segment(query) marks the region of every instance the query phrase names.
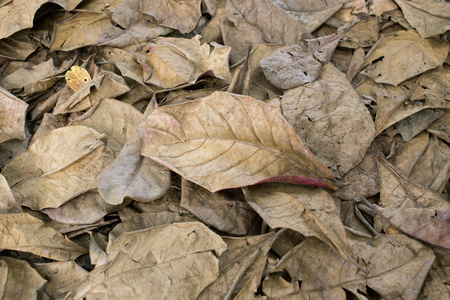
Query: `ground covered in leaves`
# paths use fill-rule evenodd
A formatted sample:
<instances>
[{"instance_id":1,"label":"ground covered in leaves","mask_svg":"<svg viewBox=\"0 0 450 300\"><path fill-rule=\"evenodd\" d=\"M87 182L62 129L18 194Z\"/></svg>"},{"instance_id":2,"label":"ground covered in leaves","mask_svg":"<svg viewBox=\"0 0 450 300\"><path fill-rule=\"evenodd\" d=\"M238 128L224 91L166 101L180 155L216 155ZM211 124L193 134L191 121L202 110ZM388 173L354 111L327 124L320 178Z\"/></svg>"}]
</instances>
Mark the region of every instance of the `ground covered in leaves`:
<instances>
[{"instance_id":1,"label":"ground covered in leaves","mask_svg":"<svg viewBox=\"0 0 450 300\"><path fill-rule=\"evenodd\" d=\"M0 299L450 299L450 181L450 88L449 53L450 2L434 0L304 0L188 0L10 0L0 4Z\"/></svg>"}]
</instances>

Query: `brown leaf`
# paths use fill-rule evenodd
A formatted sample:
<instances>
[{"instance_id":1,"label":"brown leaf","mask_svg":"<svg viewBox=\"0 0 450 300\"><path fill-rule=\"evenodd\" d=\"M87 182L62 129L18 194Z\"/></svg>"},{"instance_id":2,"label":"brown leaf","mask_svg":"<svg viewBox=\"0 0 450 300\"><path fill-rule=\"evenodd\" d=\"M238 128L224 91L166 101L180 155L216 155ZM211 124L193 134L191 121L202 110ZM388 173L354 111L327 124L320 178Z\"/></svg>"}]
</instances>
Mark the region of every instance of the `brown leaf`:
<instances>
[{"instance_id":1,"label":"brown leaf","mask_svg":"<svg viewBox=\"0 0 450 300\"><path fill-rule=\"evenodd\" d=\"M0 144L6 141L16 139L24 140L26 138L25 131L25 125L26 111L28 107L28 104L19 99L10 93L6 90L0 87Z\"/></svg>"},{"instance_id":2,"label":"brown leaf","mask_svg":"<svg viewBox=\"0 0 450 300\"><path fill-rule=\"evenodd\" d=\"M361 162L374 137L375 130L372 118L368 111L352 88L346 76L329 63L323 67L321 78L317 81L294 89L286 91L281 100L281 109L283 114L296 131L303 142L324 164L328 166L336 177L340 177Z\"/></svg>"},{"instance_id":3,"label":"brown leaf","mask_svg":"<svg viewBox=\"0 0 450 300\"><path fill-rule=\"evenodd\" d=\"M257 43L286 44L286 46L297 44L301 45L303 38L307 36L307 31L296 21L280 8L269 0L253 0L249 1L231 0L226 2L226 8L224 18L222 22L222 29L225 45L231 46L232 50L231 55L231 62L234 63L246 56L250 44Z\"/></svg>"},{"instance_id":4,"label":"brown leaf","mask_svg":"<svg viewBox=\"0 0 450 300\"><path fill-rule=\"evenodd\" d=\"M396 86L406 80L422 73L428 70L441 66L447 56L449 47L449 43L442 43L438 40L434 39L423 39L414 31L400 31L380 38L367 55L365 65L368 65L364 72L378 83L388 83Z\"/></svg>"},{"instance_id":5,"label":"brown leaf","mask_svg":"<svg viewBox=\"0 0 450 300\"><path fill-rule=\"evenodd\" d=\"M9 184L18 203L36 210L51 207L58 207L71 199L96 187L96 176L115 158L102 141L103 136L92 129L84 126L69 126L56 129L41 137L26 151L14 157L2 171Z\"/></svg>"},{"instance_id":6,"label":"brown leaf","mask_svg":"<svg viewBox=\"0 0 450 300\"><path fill-rule=\"evenodd\" d=\"M394 0L400 7L406 19L419 33L424 39L438 34L442 34L450 29L450 25L449 21L450 15L450 4L445 1L431 0L414 0L410 1L400 0Z\"/></svg>"},{"instance_id":7,"label":"brown leaf","mask_svg":"<svg viewBox=\"0 0 450 300\"><path fill-rule=\"evenodd\" d=\"M143 72L142 68L138 62L136 56L123 49L110 47L101 47L100 51L100 55L104 60L109 61L115 64L120 71L122 76L130 78L142 84L143 84Z\"/></svg>"},{"instance_id":8,"label":"brown leaf","mask_svg":"<svg viewBox=\"0 0 450 300\"><path fill-rule=\"evenodd\" d=\"M74 243L52 228L45 225L42 221L37 219L26 213L19 214L3 215L0 219L0 225L3 229L2 235L0 235L0 248L10 250L27 252L44 257L60 261L73 260L79 256L88 252L84 248Z\"/></svg>"},{"instance_id":9,"label":"brown leaf","mask_svg":"<svg viewBox=\"0 0 450 300\"><path fill-rule=\"evenodd\" d=\"M39 47L31 38L31 34L32 34L31 30L26 29L15 33L8 38L4 38L0 40L0 56L13 60L24 60L31 54Z\"/></svg>"},{"instance_id":10,"label":"brown leaf","mask_svg":"<svg viewBox=\"0 0 450 300\"><path fill-rule=\"evenodd\" d=\"M200 8L201 0L184 0L180 1L176 0L165 0L161 1L151 0L143 0L141 3L141 12L154 17L159 24L168 27L174 28L178 30L182 33L187 33L192 31L195 27L201 15L201 10Z\"/></svg>"},{"instance_id":11,"label":"brown leaf","mask_svg":"<svg viewBox=\"0 0 450 300\"><path fill-rule=\"evenodd\" d=\"M379 38L379 26L378 21L376 17L370 17L366 20L362 20L354 26L350 28L350 30L346 32L344 37L339 43L340 47L348 48L369 47L376 43Z\"/></svg>"},{"instance_id":12,"label":"brown leaf","mask_svg":"<svg viewBox=\"0 0 450 300\"><path fill-rule=\"evenodd\" d=\"M221 191L213 193L183 178L182 183L182 194L180 206L190 212L200 220L206 224L212 226L221 231L235 235L247 235L254 220L257 215L247 203L240 189Z\"/></svg>"},{"instance_id":13,"label":"brown leaf","mask_svg":"<svg viewBox=\"0 0 450 300\"><path fill-rule=\"evenodd\" d=\"M398 6L396 5L394 0L374 0L370 3L370 7L369 11L371 15L380 16L384 13L390 11L394 10L398 8Z\"/></svg>"},{"instance_id":14,"label":"brown leaf","mask_svg":"<svg viewBox=\"0 0 450 300\"><path fill-rule=\"evenodd\" d=\"M430 125L427 129L427 131L428 131L437 137L438 137L442 140L450 144L450 109L446 109L441 117Z\"/></svg>"},{"instance_id":15,"label":"brown leaf","mask_svg":"<svg viewBox=\"0 0 450 300\"><path fill-rule=\"evenodd\" d=\"M22 213L22 208L18 204L15 199L6 180L3 175L0 174L0 214Z\"/></svg>"},{"instance_id":16,"label":"brown leaf","mask_svg":"<svg viewBox=\"0 0 450 300\"><path fill-rule=\"evenodd\" d=\"M45 284L43 289L47 295L55 299L64 299L64 297L70 290L74 288L77 283L82 280L87 276L88 272L81 267L73 261L67 261L63 262L39 263L34 265L35 268L40 275L48 280Z\"/></svg>"},{"instance_id":17,"label":"brown leaf","mask_svg":"<svg viewBox=\"0 0 450 300\"><path fill-rule=\"evenodd\" d=\"M0 295L2 299L33 299L37 290L47 281L41 277L26 261L16 259L9 257L0 257L0 278L2 279L0 289Z\"/></svg>"},{"instance_id":18,"label":"brown leaf","mask_svg":"<svg viewBox=\"0 0 450 300\"><path fill-rule=\"evenodd\" d=\"M310 184L321 185L320 180L331 187L336 184L330 172L303 146L293 130L281 115L278 109L251 98L222 92L215 92L210 96L178 105L157 108L139 127L139 136L141 143L141 154L151 158L196 183L213 192L223 189L245 186L272 179L279 181L292 179L305 182L314 179Z\"/></svg>"},{"instance_id":19,"label":"brown leaf","mask_svg":"<svg viewBox=\"0 0 450 300\"><path fill-rule=\"evenodd\" d=\"M251 186L243 189L247 201L271 228L288 228L301 233L306 236L314 236L320 239L339 252L342 257L348 261L353 262L353 256L347 241L344 227L337 213L333 198L325 191L321 189L299 186L291 186L279 184L264 184L266 185Z\"/></svg>"},{"instance_id":20,"label":"brown leaf","mask_svg":"<svg viewBox=\"0 0 450 300\"><path fill-rule=\"evenodd\" d=\"M150 294L156 298L195 299L202 290L218 277L218 258L212 253L219 255L226 249L226 245L221 238L199 222L190 222L156 227L149 229L123 234L106 249L110 258L110 262L91 271L86 280L79 285L73 299L80 299L84 297L96 297L107 295L111 299L120 299L133 297L135 299L146 299Z\"/></svg>"}]
</instances>

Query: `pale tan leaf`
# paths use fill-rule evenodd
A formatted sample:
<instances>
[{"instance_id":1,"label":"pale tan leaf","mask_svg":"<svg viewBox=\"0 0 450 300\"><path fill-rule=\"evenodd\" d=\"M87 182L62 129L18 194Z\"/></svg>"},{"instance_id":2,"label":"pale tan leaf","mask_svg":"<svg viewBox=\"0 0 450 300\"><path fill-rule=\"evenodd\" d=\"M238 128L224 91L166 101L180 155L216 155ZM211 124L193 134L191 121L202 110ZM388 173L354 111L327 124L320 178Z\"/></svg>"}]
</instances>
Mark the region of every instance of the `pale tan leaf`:
<instances>
[{"instance_id":1,"label":"pale tan leaf","mask_svg":"<svg viewBox=\"0 0 450 300\"><path fill-rule=\"evenodd\" d=\"M38 44L33 41L31 37L32 32L27 29L17 32L9 37L0 40L0 56L13 60L24 60L38 48Z\"/></svg>"},{"instance_id":2,"label":"pale tan leaf","mask_svg":"<svg viewBox=\"0 0 450 300\"><path fill-rule=\"evenodd\" d=\"M107 203L115 205L122 203L126 197L143 202L148 202L159 198L165 194L170 187L171 181L171 173L166 167L146 157L141 156L140 151L140 140L135 136L128 141L124 146L116 159L100 173L97 179L97 184L99 192Z\"/></svg>"},{"instance_id":3,"label":"pale tan leaf","mask_svg":"<svg viewBox=\"0 0 450 300\"><path fill-rule=\"evenodd\" d=\"M301 233L306 236L314 236L320 239L339 252L342 257L348 261L353 262L353 256L347 241L344 227L336 211L336 207L333 198L325 191L321 189L301 186L289 186L281 184L265 184L263 185L251 186L243 189L247 201L271 228L288 228Z\"/></svg>"},{"instance_id":4,"label":"pale tan leaf","mask_svg":"<svg viewBox=\"0 0 450 300\"><path fill-rule=\"evenodd\" d=\"M22 212L22 208L18 204L15 199L6 180L3 175L0 174L0 214L3 214L18 213Z\"/></svg>"},{"instance_id":5,"label":"pale tan leaf","mask_svg":"<svg viewBox=\"0 0 450 300\"><path fill-rule=\"evenodd\" d=\"M45 113L42 118L41 122L38 128L32 138L30 142L30 145L34 143L38 138L44 135L57 128L64 127L68 125L69 123L69 119L67 116L63 115L54 115L49 113Z\"/></svg>"},{"instance_id":6,"label":"pale tan leaf","mask_svg":"<svg viewBox=\"0 0 450 300\"><path fill-rule=\"evenodd\" d=\"M283 8L290 17L298 22L310 33L311 33L321 26L327 20L342 7L343 4L331 5L314 9L307 5L312 3L306 3L303 1L300 2L296 1L271 1ZM279 2L289 2L291 4L296 2L303 6L305 6L298 11L294 11L290 9L295 9L297 8L286 7Z\"/></svg>"},{"instance_id":7,"label":"pale tan leaf","mask_svg":"<svg viewBox=\"0 0 450 300\"><path fill-rule=\"evenodd\" d=\"M33 299L37 291L46 281L46 280L41 277L26 261L16 259L9 257L0 257L0 299Z\"/></svg>"},{"instance_id":8,"label":"pale tan leaf","mask_svg":"<svg viewBox=\"0 0 450 300\"><path fill-rule=\"evenodd\" d=\"M24 140L26 138L25 131L25 125L26 111L28 107L28 104L19 99L9 92L1 87L0 88L0 144L6 141L16 139Z\"/></svg>"},{"instance_id":9,"label":"pale tan leaf","mask_svg":"<svg viewBox=\"0 0 450 300\"><path fill-rule=\"evenodd\" d=\"M105 252L107 247L108 242L106 241L107 237L98 232L94 232L96 233L90 233L91 237L89 248L90 259L92 264L98 267L103 265L109 262L109 257L107 253Z\"/></svg>"},{"instance_id":10,"label":"pale tan leaf","mask_svg":"<svg viewBox=\"0 0 450 300\"><path fill-rule=\"evenodd\" d=\"M83 126L69 126L56 129L38 139L28 150L14 157L2 171L10 186L16 199L20 204L37 210L50 207L58 207L71 199L96 187L96 176L114 159L114 155L106 147L102 140L104 136L90 128Z\"/></svg>"},{"instance_id":11,"label":"pale tan leaf","mask_svg":"<svg viewBox=\"0 0 450 300\"><path fill-rule=\"evenodd\" d=\"M40 256L60 261L73 260L83 254L87 253L86 249L74 243L52 228L45 225L41 220L37 219L26 213L19 214L3 215L0 219L0 225L3 229L0 238L0 249L4 249L27 252Z\"/></svg>"},{"instance_id":12,"label":"pale tan leaf","mask_svg":"<svg viewBox=\"0 0 450 300\"><path fill-rule=\"evenodd\" d=\"M111 262L93 270L85 281L78 286L74 299L80 299L84 297L93 298L106 296L110 299L122 299L126 298L141 299L147 299L149 294L158 299L168 298L173 299L195 299L203 289L216 279L219 274L219 265L217 257L213 253L219 255L226 249L226 245L221 238L199 222L190 222L156 227L145 230L123 234L111 245L107 249Z\"/></svg>"},{"instance_id":13,"label":"pale tan leaf","mask_svg":"<svg viewBox=\"0 0 450 300\"><path fill-rule=\"evenodd\" d=\"M406 20L416 29L423 38L427 38L438 34L442 34L450 29L450 3L445 1L433 0L394 0L401 8Z\"/></svg>"},{"instance_id":14,"label":"pale tan leaf","mask_svg":"<svg viewBox=\"0 0 450 300\"><path fill-rule=\"evenodd\" d=\"M307 31L298 22L291 18L288 14L275 4L268 0L253 0L249 1L231 0L226 3L225 15L222 24L223 39L226 45L231 46L232 50L231 55L231 63L235 63L247 55L249 45L255 43L285 44L287 47L296 44L302 45L304 39L307 35Z\"/></svg>"},{"instance_id":15,"label":"pale tan leaf","mask_svg":"<svg viewBox=\"0 0 450 300\"><path fill-rule=\"evenodd\" d=\"M67 261L65 262L39 263L34 265L36 270L40 275L48 280L44 286L44 290L46 294L54 299L64 299L64 297L71 289L75 288L76 284L87 276L88 272L81 267L73 261Z\"/></svg>"},{"instance_id":16,"label":"pale tan leaf","mask_svg":"<svg viewBox=\"0 0 450 300\"><path fill-rule=\"evenodd\" d=\"M361 162L374 137L375 130L371 115L358 96L354 91L346 76L330 63L323 67L321 78L317 81L294 89L286 91L281 100L281 109L283 114L296 131L300 138L305 144L325 165L329 167L335 176L340 177Z\"/></svg>"},{"instance_id":17,"label":"pale tan leaf","mask_svg":"<svg viewBox=\"0 0 450 300\"><path fill-rule=\"evenodd\" d=\"M369 47L376 43L379 38L379 26L378 21L376 17L371 17L366 20L362 20L348 31L346 32L344 37L339 43L339 47L350 48Z\"/></svg>"},{"instance_id":18,"label":"pale tan leaf","mask_svg":"<svg viewBox=\"0 0 450 300\"><path fill-rule=\"evenodd\" d=\"M251 227L254 220L257 215L247 203L240 189L224 191L213 193L185 179L182 179L182 194L180 206L190 212L200 220L206 224L212 226L221 231L235 235L246 235Z\"/></svg>"},{"instance_id":19,"label":"pale tan leaf","mask_svg":"<svg viewBox=\"0 0 450 300\"><path fill-rule=\"evenodd\" d=\"M35 0L31 1L25 0L15 0L8 2L3 2L3 4L0 8L0 24L5 25L0 27L0 39L6 38L14 33L26 28L30 28L33 27L33 20L36 12L44 3L51 2L59 5L68 11L72 10L83 0L54 0L50 1L46 0Z\"/></svg>"},{"instance_id":20,"label":"pale tan leaf","mask_svg":"<svg viewBox=\"0 0 450 300\"><path fill-rule=\"evenodd\" d=\"M142 84L143 84L143 72L142 68L137 61L136 56L123 49L110 47L100 47L100 56L106 61L114 63L121 72L122 76L130 78Z\"/></svg>"},{"instance_id":21,"label":"pale tan leaf","mask_svg":"<svg viewBox=\"0 0 450 300\"><path fill-rule=\"evenodd\" d=\"M365 65L368 65L364 72L378 83L388 83L396 86L406 80L422 73L428 70L441 66L448 54L449 44L445 42L443 43L435 39L422 39L416 31L402 31L387 35L380 38L367 55Z\"/></svg>"},{"instance_id":22,"label":"pale tan leaf","mask_svg":"<svg viewBox=\"0 0 450 300\"><path fill-rule=\"evenodd\" d=\"M187 33L192 31L195 27L201 15L201 10L200 8L201 0L165 0L161 1L153 0L143 0L141 3L141 12L154 17L159 24L168 27L174 28L178 30L182 33Z\"/></svg>"},{"instance_id":23,"label":"pale tan leaf","mask_svg":"<svg viewBox=\"0 0 450 300\"><path fill-rule=\"evenodd\" d=\"M422 132L432 123L438 119L444 114L444 109L425 109L417 112L397 122L394 127L396 132L400 134L403 140L407 142L411 140L416 136Z\"/></svg>"},{"instance_id":24,"label":"pale tan leaf","mask_svg":"<svg viewBox=\"0 0 450 300\"><path fill-rule=\"evenodd\" d=\"M370 4L370 6L369 11L371 15L374 15L378 17L385 13L385 12L394 10L398 8L398 6L396 5L394 0L372 0Z\"/></svg>"},{"instance_id":25,"label":"pale tan leaf","mask_svg":"<svg viewBox=\"0 0 450 300\"><path fill-rule=\"evenodd\" d=\"M331 188L336 184L331 174L302 144L292 128L281 115L278 109L252 98L221 92L215 92L210 96L178 105L158 107L139 127L139 137L141 141L141 154L161 163L189 180L198 184L213 192L223 189L239 187L254 184L265 180L292 181L319 185L328 184Z\"/></svg>"}]
</instances>

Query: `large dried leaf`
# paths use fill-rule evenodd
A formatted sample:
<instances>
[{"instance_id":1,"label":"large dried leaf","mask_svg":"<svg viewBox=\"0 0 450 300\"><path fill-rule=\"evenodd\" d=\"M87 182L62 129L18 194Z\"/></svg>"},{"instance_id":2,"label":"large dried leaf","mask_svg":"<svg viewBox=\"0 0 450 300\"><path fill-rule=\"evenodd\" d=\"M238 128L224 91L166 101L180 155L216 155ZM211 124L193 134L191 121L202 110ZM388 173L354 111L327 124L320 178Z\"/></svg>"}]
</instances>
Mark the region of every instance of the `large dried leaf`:
<instances>
[{"instance_id":1,"label":"large dried leaf","mask_svg":"<svg viewBox=\"0 0 450 300\"><path fill-rule=\"evenodd\" d=\"M438 34L442 34L450 29L450 3L445 1L433 0L394 0L401 8L405 18L419 33L424 39Z\"/></svg>"},{"instance_id":2,"label":"large dried leaf","mask_svg":"<svg viewBox=\"0 0 450 300\"><path fill-rule=\"evenodd\" d=\"M27 252L44 257L60 261L73 260L83 254L87 253L86 249L74 243L52 228L45 225L41 220L37 219L26 213L19 214L3 215L0 219L0 227L3 228L0 237L0 249L4 249Z\"/></svg>"},{"instance_id":3,"label":"large dried leaf","mask_svg":"<svg viewBox=\"0 0 450 300\"><path fill-rule=\"evenodd\" d=\"M150 0L143 0L141 3L141 12L149 15L155 18L158 24L168 27L174 28L178 30L182 33L187 33L192 31L195 27L201 15L201 0Z\"/></svg>"},{"instance_id":4,"label":"large dried leaf","mask_svg":"<svg viewBox=\"0 0 450 300\"><path fill-rule=\"evenodd\" d=\"M306 236L314 236L320 239L338 251L343 258L353 263L353 256L347 241L344 227L337 213L335 204L333 199L326 191L316 188L297 186L290 186L279 184L266 184L243 188L244 192L247 201L252 207L264 220L271 228L288 228L301 233Z\"/></svg>"},{"instance_id":5,"label":"large dried leaf","mask_svg":"<svg viewBox=\"0 0 450 300\"><path fill-rule=\"evenodd\" d=\"M111 299L122 299L126 298L141 299L147 299L149 295L158 299L168 298L173 299L195 299L204 288L216 279L219 274L219 263L217 257L212 253L219 255L226 249L226 245L221 238L199 222L189 222L157 227L145 230L123 234L111 245L107 249L111 262L95 269L88 275L87 279L78 286L74 299L80 299L86 296L94 298L102 296Z\"/></svg>"},{"instance_id":6,"label":"large dried leaf","mask_svg":"<svg viewBox=\"0 0 450 300\"><path fill-rule=\"evenodd\" d=\"M229 47L216 47L211 51L209 44L200 45L199 35L191 39L177 38L158 38L148 53L138 56L138 60L144 68L144 78L145 82L164 88L172 88L185 83L194 83L201 75L206 74L229 80L230 76L228 65ZM151 68L151 74L147 74L146 70Z\"/></svg>"},{"instance_id":7,"label":"large dried leaf","mask_svg":"<svg viewBox=\"0 0 450 300\"><path fill-rule=\"evenodd\" d=\"M332 188L336 184L332 175L302 144L293 130L275 107L265 104L252 98L221 92L215 92L210 96L178 105L157 108L139 127L139 137L141 141L141 154L161 163L189 180L198 184L213 192L223 189L239 187L253 184L266 180L303 182L318 185L328 184Z\"/></svg>"},{"instance_id":8,"label":"large dried leaf","mask_svg":"<svg viewBox=\"0 0 450 300\"><path fill-rule=\"evenodd\" d=\"M106 202L110 204L121 204L125 198L129 198L143 202L148 202L159 198L165 194L170 186L171 173L166 167L146 157L141 156L140 151L140 140L135 136L125 145L114 162L103 170L98 177L98 188L100 193Z\"/></svg>"},{"instance_id":9,"label":"large dried leaf","mask_svg":"<svg viewBox=\"0 0 450 300\"><path fill-rule=\"evenodd\" d=\"M189 211L200 220L207 224L212 226L221 231L235 235L246 235L248 232L256 216L256 214L247 203L240 189L223 191L212 193L196 184L183 179L182 182L182 194L180 206Z\"/></svg>"},{"instance_id":10,"label":"large dried leaf","mask_svg":"<svg viewBox=\"0 0 450 300\"><path fill-rule=\"evenodd\" d=\"M0 174L0 214L19 213L23 211L16 201L4 176Z\"/></svg>"},{"instance_id":11,"label":"large dried leaf","mask_svg":"<svg viewBox=\"0 0 450 300\"><path fill-rule=\"evenodd\" d=\"M26 261L16 259L9 257L0 257L0 299L32 299L36 292L46 281L46 280L41 277Z\"/></svg>"},{"instance_id":12,"label":"large dried leaf","mask_svg":"<svg viewBox=\"0 0 450 300\"><path fill-rule=\"evenodd\" d=\"M367 55L365 65L369 66L365 69L365 73L378 83L388 83L396 86L402 82L426 71L442 65L448 54L449 44L445 42L441 44L440 40L432 39L422 39L416 31L400 31L380 38Z\"/></svg>"},{"instance_id":13,"label":"large dried leaf","mask_svg":"<svg viewBox=\"0 0 450 300\"><path fill-rule=\"evenodd\" d=\"M0 39L6 38L14 33L26 28L32 28L34 16L37 10L45 3L55 3L69 11L74 9L83 0L35 0L31 1L25 0L16 0L8 2L3 2L0 8L0 22L3 26L0 27Z\"/></svg>"},{"instance_id":14,"label":"large dried leaf","mask_svg":"<svg viewBox=\"0 0 450 300\"><path fill-rule=\"evenodd\" d=\"M381 183L380 198L379 206L374 206L381 216L395 227L412 236L432 244L450 249L450 236L448 233L448 225L450 218L450 204L441 195L437 193L415 184L402 175L398 174L393 168L385 159L378 157ZM376 227L381 227L380 220L376 217L375 222Z\"/></svg>"},{"instance_id":15,"label":"large dried leaf","mask_svg":"<svg viewBox=\"0 0 450 300\"><path fill-rule=\"evenodd\" d=\"M107 149L102 140L104 136L92 129L84 126L70 126L56 129L38 139L30 146L28 150L14 157L8 165L3 169L2 173L7 180L18 203L36 210L52 207L58 207L75 197L84 193L96 187L96 177L114 158L113 153Z\"/></svg>"},{"instance_id":16,"label":"large dried leaf","mask_svg":"<svg viewBox=\"0 0 450 300\"><path fill-rule=\"evenodd\" d=\"M38 44L33 41L31 37L32 32L27 29L18 32L7 38L0 40L0 56L13 60L24 60L39 47Z\"/></svg>"},{"instance_id":17,"label":"large dried leaf","mask_svg":"<svg viewBox=\"0 0 450 300\"><path fill-rule=\"evenodd\" d=\"M247 54L249 45L256 43L285 44L288 46L296 44L303 44L302 40L307 36L307 31L295 20L279 7L269 0L253 0L249 1L229 0L226 4L226 8L222 26L223 37L225 44L232 47L231 58L232 63L237 62Z\"/></svg>"},{"instance_id":18,"label":"large dried leaf","mask_svg":"<svg viewBox=\"0 0 450 300\"><path fill-rule=\"evenodd\" d=\"M18 139L22 140L26 138L25 133L25 125L26 111L28 107L28 104L19 99L10 93L6 90L0 87L0 144L4 142L9 140Z\"/></svg>"},{"instance_id":19,"label":"large dried leaf","mask_svg":"<svg viewBox=\"0 0 450 300\"><path fill-rule=\"evenodd\" d=\"M374 137L375 130L371 115L353 89L346 76L329 62L323 68L321 77L318 81L287 91L281 99L281 109L283 114L296 131L303 142L325 165L329 167L335 176L340 177L361 162Z\"/></svg>"}]
</instances>

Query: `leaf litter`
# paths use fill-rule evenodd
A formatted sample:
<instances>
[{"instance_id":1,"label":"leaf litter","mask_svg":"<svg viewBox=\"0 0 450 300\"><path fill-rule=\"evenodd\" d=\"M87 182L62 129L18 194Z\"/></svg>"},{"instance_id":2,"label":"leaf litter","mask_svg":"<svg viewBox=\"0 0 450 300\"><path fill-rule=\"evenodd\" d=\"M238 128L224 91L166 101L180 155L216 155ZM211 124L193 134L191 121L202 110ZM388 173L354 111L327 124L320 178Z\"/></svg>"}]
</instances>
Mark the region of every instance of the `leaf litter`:
<instances>
[{"instance_id":1,"label":"leaf litter","mask_svg":"<svg viewBox=\"0 0 450 300\"><path fill-rule=\"evenodd\" d=\"M11 0L0 5L0 299L446 299L450 298L449 254L450 248L450 129L449 2L434 0L335 0L331 1L209 0L31 1Z\"/></svg>"}]
</instances>

